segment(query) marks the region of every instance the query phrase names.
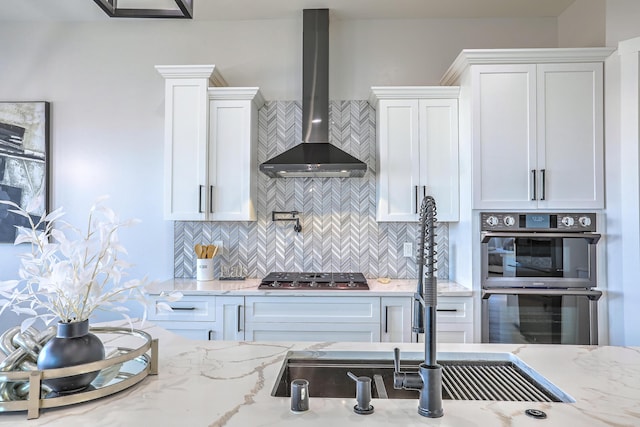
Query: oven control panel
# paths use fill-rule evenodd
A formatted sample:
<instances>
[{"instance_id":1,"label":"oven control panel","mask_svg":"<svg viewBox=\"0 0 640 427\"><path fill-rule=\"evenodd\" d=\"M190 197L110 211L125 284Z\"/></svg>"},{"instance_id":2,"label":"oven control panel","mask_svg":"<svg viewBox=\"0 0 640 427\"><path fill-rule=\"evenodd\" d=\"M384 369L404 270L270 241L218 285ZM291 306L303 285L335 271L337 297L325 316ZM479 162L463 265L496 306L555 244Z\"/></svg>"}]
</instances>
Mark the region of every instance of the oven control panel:
<instances>
[{"instance_id":1,"label":"oven control panel","mask_svg":"<svg viewBox=\"0 0 640 427\"><path fill-rule=\"evenodd\" d=\"M596 232L596 213L524 213L502 212L482 212L480 216L481 218L481 231L518 231L522 232L526 231L555 232Z\"/></svg>"}]
</instances>

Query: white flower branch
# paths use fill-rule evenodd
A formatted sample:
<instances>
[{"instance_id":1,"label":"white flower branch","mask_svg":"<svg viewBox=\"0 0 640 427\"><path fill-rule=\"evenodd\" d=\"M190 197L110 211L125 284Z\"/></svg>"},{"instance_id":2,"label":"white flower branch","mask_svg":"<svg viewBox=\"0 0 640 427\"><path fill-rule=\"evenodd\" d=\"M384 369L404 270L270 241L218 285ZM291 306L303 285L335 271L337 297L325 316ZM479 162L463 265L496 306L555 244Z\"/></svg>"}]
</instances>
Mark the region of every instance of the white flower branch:
<instances>
[{"instance_id":1,"label":"white flower branch","mask_svg":"<svg viewBox=\"0 0 640 427\"><path fill-rule=\"evenodd\" d=\"M30 228L19 227L15 244L27 243L31 244L31 251L22 255L21 264L18 274L20 279L0 282L0 314L9 308L16 313L31 316L21 324L25 330L39 317L47 324L57 318L64 322L81 321L89 318L96 309L108 309L122 313L128 320L126 307L114 305L130 300L141 302L146 318L146 305L147 289L153 284L146 279L121 282L131 264L120 259L118 255L127 253L118 238L118 230L139 222L134 220L121 222L113 211L103 204L105 196L96 201L90 209L87 228L84 233L60 219L65 214L61 207L43 216L36 222L27 210L10 201L0 201L12 207L9 211L27 219ZM176 293L166 297L174 300L180 298L182 294Z\"/></svg>"}]
</instances>

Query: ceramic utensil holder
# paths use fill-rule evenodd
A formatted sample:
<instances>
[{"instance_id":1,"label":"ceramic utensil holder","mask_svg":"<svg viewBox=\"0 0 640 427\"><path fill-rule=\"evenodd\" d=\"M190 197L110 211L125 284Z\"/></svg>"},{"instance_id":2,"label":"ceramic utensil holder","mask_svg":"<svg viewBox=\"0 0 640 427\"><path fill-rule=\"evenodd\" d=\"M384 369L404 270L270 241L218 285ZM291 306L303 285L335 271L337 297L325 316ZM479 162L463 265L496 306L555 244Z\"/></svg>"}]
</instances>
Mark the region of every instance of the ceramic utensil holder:
<instances>
[{"instance_id":1,"label":"ceramic utensil holder","mask_svg":"<svg viewBox=\"0 0 640 427\"><path fill-rule=\"evenodd\" d=\"M209 281L214 279L213 262L213 258L205 258L203 259L197 259L196 272L196 279L199 281Z\"/></svg>"}]
</instances>

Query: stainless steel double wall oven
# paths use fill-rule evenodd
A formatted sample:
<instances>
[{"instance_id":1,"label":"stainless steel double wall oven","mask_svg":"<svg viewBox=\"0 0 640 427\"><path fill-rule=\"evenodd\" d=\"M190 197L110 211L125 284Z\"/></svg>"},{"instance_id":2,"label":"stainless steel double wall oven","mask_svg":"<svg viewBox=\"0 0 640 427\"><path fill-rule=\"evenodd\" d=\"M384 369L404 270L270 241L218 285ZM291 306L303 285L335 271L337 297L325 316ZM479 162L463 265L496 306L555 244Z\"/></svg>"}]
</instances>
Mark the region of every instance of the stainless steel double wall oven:
<instances>
[{"instance_id":1,"label":"stainless steel double wall oven","mask_svg":"<svg viewBox=\"0 0 640 427\"><path fill-rule=\"evenodd\" d=\"M600 236L596 231L596 213L526 213L484 212L479 215L481 220L482 300L482 342L496 343L594 344L598 343L597 318L597 302L602 294L597 288L596 249Z\"/></svg>"}]
</instances>

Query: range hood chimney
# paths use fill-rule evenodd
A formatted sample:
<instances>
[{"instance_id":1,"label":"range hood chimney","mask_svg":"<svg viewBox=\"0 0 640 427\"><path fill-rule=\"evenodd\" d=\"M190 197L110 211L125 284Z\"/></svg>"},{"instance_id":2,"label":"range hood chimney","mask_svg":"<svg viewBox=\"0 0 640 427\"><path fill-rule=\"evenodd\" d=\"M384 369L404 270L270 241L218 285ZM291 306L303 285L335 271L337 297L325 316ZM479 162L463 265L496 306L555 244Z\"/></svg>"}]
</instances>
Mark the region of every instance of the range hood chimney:
<instances>
[{"instance_id":1,"label":"range hood chimney","mask_svg":"<svg viewBox=\"0 0 640 427\"><path fill-rule=\"evenodd\" d=\"M268 176L276 178L297 177L363 177L367 168L366 164L335 146L329 143L329 102L328 98L329 78L329 9L304 9L303 14L303 88L302 111L302 143L261 164L259 169Z\"/></svg>"}]
</instances>

